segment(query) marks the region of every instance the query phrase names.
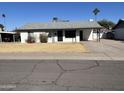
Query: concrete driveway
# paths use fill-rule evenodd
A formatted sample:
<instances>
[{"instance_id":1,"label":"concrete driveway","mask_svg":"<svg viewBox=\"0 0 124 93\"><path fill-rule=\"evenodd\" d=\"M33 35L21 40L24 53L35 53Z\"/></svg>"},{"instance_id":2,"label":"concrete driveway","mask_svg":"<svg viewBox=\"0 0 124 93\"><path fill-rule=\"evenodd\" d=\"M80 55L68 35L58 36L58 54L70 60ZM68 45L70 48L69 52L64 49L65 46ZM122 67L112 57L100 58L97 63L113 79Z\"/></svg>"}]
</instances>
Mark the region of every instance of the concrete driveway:
<instances>
[{"instance_id":1,"label":"concrete driveway","mask_svg":"<svg viewBox=\"0 0 124 93\"><path fill-rule=\"evenodd\" d=\"M92 41L86 42L87 41L82 42L90 51L90 53L98 54L102 54L109 57L111 60L124 60L124 42L123 41L119 41L106 39L101 39L101 41L99 42L95 42L97 41L91 42Z\"/></svg>"},{"instance_id":2,"label":"concrete driveway","mask_svg":"<svg viewBox=\"0 0 124 93\"><path fill-rule=\"evenodd\" d=\"M72 91L77 91L86 90L84 91L90 90L94 91L95 90L112 90L110 91L117 90L124 90L124 61L98 61L94 60L90 61L82 60L7 60L0 60L0 90L19 91L24 91L22 90L29 91Z\"/></svg>"},{"instance_id":3,"label":"concrete driveway","mask_svg":"<svg viewBox=\"0 0 124 93\"><path fill-rule=\"evenodd\" d=\"M82 44L85 44L91 51L89 52L96 52L101 53L99 52L112 53L124 53L124 42L123 41L119 41L106 39L101 39L101 41L100 42L92 41L83 41Z\"/></svg>"}]
</instances>

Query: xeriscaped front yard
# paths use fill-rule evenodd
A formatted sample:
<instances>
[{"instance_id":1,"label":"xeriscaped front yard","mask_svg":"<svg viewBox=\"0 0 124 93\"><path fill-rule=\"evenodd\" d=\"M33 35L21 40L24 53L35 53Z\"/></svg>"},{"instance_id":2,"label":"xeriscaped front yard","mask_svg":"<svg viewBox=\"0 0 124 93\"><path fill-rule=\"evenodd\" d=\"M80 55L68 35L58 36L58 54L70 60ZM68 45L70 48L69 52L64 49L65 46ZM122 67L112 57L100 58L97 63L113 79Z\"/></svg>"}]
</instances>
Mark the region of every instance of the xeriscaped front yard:
<instances>
[{"instance_id":1,"label":"xeriscaped front yard","mask_svg":"<svg viewBox=\"0 0 124 93\"><path fill-rule=\"evenodd\" d=\"M10 52L88 52L88 50L83 44L77 43L54 43L48 44L50 43L36 44L29 44L15 43L1 43L0 46L0 50L1 54L3 51L3 53Z\"/></svg>"}]
</instances>

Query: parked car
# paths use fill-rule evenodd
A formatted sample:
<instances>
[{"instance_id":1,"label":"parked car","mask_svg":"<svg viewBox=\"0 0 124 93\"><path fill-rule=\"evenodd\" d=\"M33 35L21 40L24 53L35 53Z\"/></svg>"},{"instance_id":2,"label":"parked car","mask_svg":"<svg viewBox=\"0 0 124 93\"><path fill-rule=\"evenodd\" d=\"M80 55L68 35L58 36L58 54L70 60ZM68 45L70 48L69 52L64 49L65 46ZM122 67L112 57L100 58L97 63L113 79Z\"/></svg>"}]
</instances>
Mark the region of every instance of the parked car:
<instances>
[{"instance_id":1,"label":"parked car","mask_svg":"<svg viewBox=\"0 0 124 93\"><path fill-rule=\"evenodd\" d=\"M114 32L107 32L106 34L106 38L109 39L114 39Z\"/></svg>"}]
</instances>

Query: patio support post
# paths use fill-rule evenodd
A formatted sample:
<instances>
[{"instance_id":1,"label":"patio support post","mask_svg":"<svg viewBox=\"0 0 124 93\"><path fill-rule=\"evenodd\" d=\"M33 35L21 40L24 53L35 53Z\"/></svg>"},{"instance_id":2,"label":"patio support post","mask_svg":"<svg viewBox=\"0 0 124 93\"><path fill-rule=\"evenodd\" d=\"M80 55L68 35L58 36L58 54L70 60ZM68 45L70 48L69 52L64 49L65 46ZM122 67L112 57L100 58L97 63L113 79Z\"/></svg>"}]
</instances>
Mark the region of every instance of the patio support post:
<instances>
[{"instance_id":1,"label":"patio support post","mask_svg":"<svg viewBox=\"0 0 124 93\"><path fill-rule=\"evenodd\" d=\"M63 31L63 43L65 40L65 30L61 30Z\"/></svg>"},{"instance_id":2,"label":"patio support post","mask_svg":"<svg viewBox=\"0 0 124 93\"><path fill-rule=\"evenodd\" d=\"M77 42L77 40L76 40L76 32L75 32L75 42ZM76 30L77 31L77 30Z\"/></svg>"},{"instance_id":3,"label":"patio support post","mask_svg":"<svg viewBox=\"0 0 124 93\"><path fill-rule=\"evenodd\" d=\"M76 42L79 42L79 38L80 40L79 35L79 30L76 30Z\"/></svg>"},{"instance_id":4,"label":"patio support post","mask_svg":"<svg viewBox=\"0 0 124 93\"><path fill-rule=\"evenodd\" d=\"M94 35L95 29L93 29L92 39L94 40Z\"/></svg>"},{"instance_id":5,"label":"patio support post","mask_svg":"<svg viewBox=\"0 0 124 93\"><path fill-rule=\"evenodd\" d=\"M97 42L100 42L100 29L97 29Z\"/></svg>"},{"instance_id":6,"label":"patio support post","mask_svg":"<svg viewBox=\"0 0 124 93\"><path fill-rule=\"evenodd\" d=\"M0 42L2 42L2 37L0 33Z\"/></svg>"},{"instance_id":7,"label":"patio support post","mask_svg":"<svg viewBox=\"0 0 124 93\"><path fill-rule=\"evenodd\" d=\"M99 33L98 29L96 29L97 31L97 43L99 40Z\"/></svg>"},{"instance_id":8,"label":"patio support post","mask_svg":"<svg viewBox=\"0 0 124 93\"><path fill-rule=\"evenodd\" d=\"M97 31L97 43L98 41L98 29L96 29Z\"/></svg>"},{"instance_id":9,"label":"patio support post","mask_svg":"<svg viewBox=\"0 0 124 93\"><path fill-rule=\"evenodd\" d=\"M13 42L15 42L15 35L13 33Z\"/></svg>"},{"instance_id":10,"label":"patio support post","mask_svg":"<svg viewBox=\"0 0 124 93\"><path fill-rule=\"evenodd\" d=\"M55 41L54 32L51 33L52 37L52 43L56 42Z\"/></svg>"},{"instance_id":11,"label":"patio support post","mask_svg":"<svg viewBox=\"0 0 124 93\"><path fill-rule=\"evenodd\" d=\"M98 29L99 35L99 43L100 41L100 29Z\"/></svg>"}]
</instances>

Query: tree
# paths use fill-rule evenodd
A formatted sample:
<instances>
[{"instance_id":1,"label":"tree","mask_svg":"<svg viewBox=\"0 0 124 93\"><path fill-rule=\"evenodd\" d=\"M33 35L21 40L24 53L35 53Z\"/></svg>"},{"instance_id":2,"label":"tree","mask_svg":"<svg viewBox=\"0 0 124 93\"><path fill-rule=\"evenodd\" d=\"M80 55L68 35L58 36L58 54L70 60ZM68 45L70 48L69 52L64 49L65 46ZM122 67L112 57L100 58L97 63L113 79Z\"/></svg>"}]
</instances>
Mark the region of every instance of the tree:
<instances>
[{"instance_id":1,"label":"tree","mask_svg":"<svg viewBox=\"0 0 124 93\"><path fill-rule=\"evenodd\" d=\"M107 29L109 29L109 30L115 26L115 23L111 21L104 19L97 22L99 23L99 24Z\"/></svg>"},{"instance_id":2,"label":"tree","mask_svg":"<svg viewBox=\"0 0 124 93\"><path fill-rule=\"evenodd\" d=\"M5 18L6 17L5 14L2 14L2 17Z\"/></svg>"}]
</instances>

